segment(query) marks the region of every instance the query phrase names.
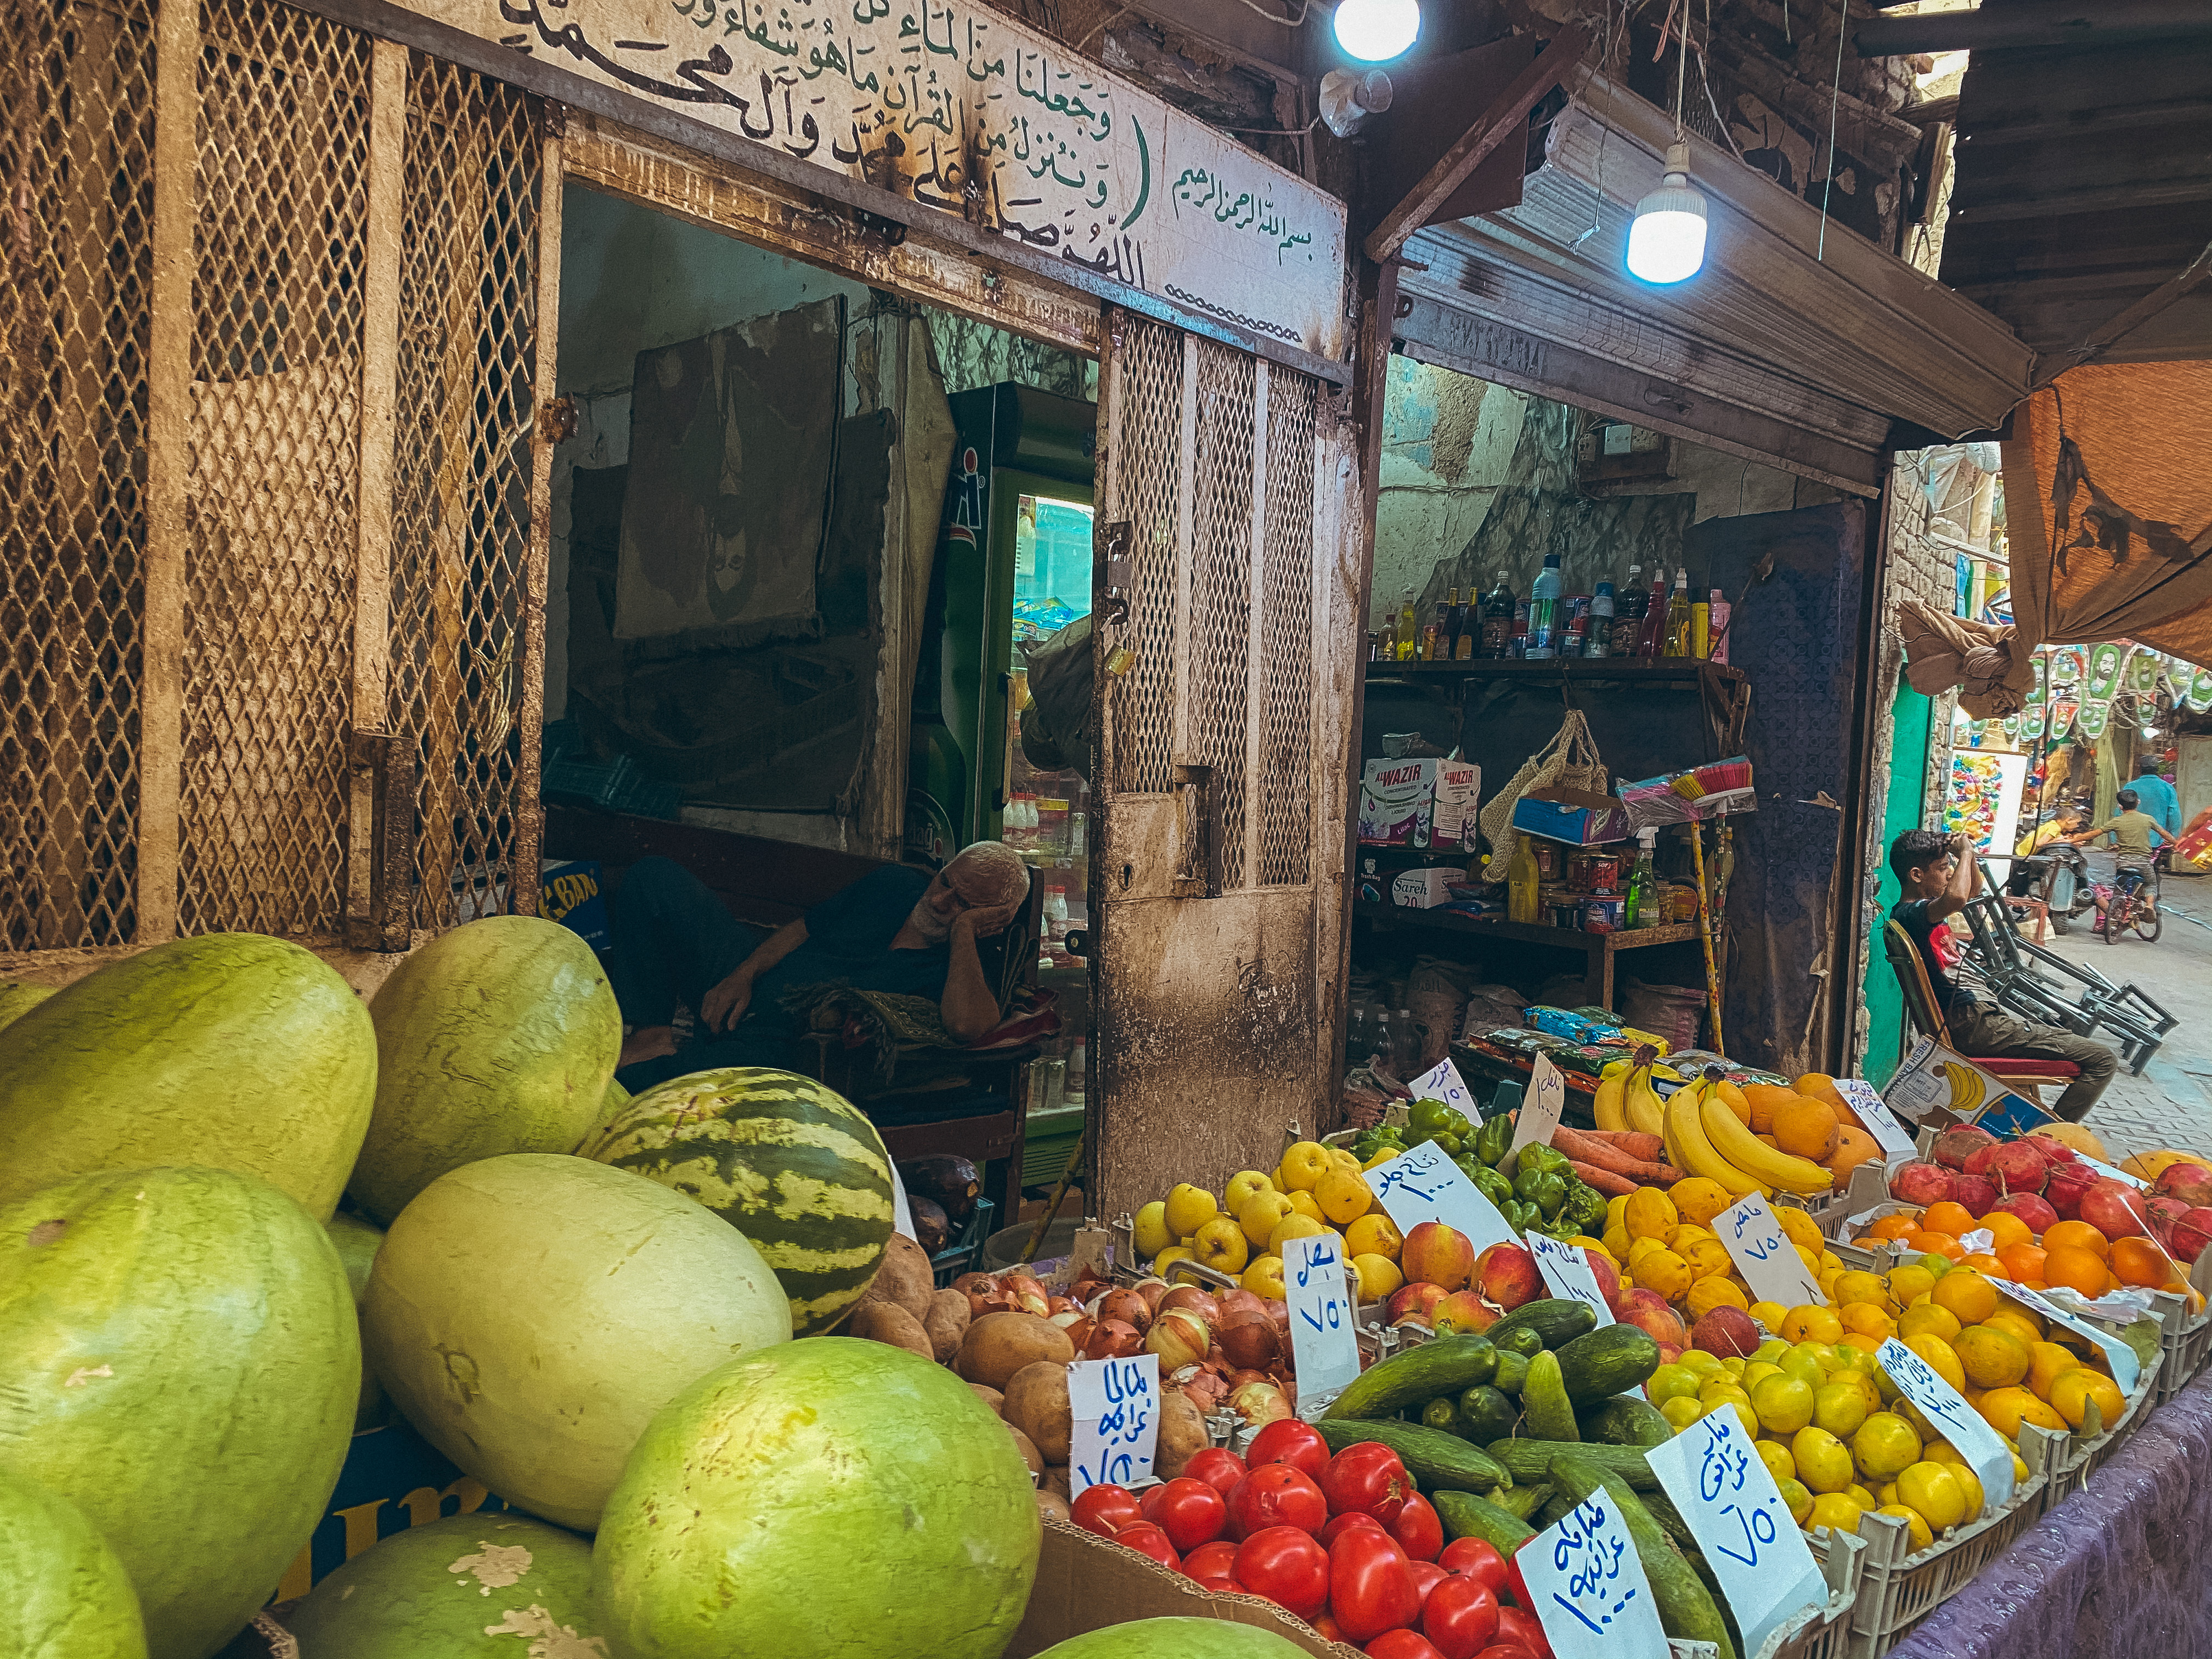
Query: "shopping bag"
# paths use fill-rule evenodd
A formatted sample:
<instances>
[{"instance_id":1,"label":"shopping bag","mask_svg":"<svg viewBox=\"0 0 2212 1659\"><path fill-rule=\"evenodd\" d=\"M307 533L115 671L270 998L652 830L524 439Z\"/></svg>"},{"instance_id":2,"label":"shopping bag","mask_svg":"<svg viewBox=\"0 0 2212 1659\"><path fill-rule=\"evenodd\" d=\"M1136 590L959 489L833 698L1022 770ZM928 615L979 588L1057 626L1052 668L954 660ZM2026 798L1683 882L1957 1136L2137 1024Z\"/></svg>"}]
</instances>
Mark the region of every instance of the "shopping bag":
<instances>
[{"instance_id":1,"label":"shopping bag","mask_svg":"<svg viewBox=\"0 0 2212 1659\"><path fill-rule=\"evenodd\" d=\"M1480 811L1478 820L1482 836L1492 851L1487 875L1492 881L1503 882L1515 851L1516 831L1511 827L1515 806L1524 791L1558 786L1599 795L1606 793L1607 775L1583 710L1570 708L1557 735L1527 762Z\"/></svg>"}]
</instances>

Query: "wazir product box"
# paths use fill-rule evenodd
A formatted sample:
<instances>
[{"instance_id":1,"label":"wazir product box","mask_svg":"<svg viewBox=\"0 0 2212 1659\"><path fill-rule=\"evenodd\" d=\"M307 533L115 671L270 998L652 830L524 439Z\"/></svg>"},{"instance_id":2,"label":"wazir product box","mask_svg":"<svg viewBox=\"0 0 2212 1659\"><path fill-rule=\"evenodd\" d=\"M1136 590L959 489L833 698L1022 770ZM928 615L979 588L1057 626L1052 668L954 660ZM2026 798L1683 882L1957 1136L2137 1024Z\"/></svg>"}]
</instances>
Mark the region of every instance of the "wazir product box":
<instances>
[{"instance_id":1,"label":"wazir product box","mask_svg":"<svg viewBox=\"0 0 2212 1659\"><path fill-rule=\"evenodd\" d=\"M1449 849L1471 848L1476 839L1480 769L1472 763L1431 758L1382 759L1365 763L1360 799L1358 837L1361 844Z\"/></svg>"}]
</instances>

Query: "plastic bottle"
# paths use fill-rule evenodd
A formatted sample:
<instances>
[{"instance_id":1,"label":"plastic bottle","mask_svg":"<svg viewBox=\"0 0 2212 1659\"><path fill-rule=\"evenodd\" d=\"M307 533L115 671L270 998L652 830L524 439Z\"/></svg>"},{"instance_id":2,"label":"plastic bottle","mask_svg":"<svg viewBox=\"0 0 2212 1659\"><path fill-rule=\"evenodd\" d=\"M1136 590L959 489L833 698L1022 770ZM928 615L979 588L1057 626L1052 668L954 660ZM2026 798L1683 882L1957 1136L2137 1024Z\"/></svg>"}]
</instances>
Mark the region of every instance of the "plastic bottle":
<instances>
[{"instance_id":1,"label":"plastic bottle","mask_svg":"<svg viewBox=\"0 0 2212 1659\"><path fill-rule=\"evenodd\" d=\"M1641 581L1641 567L1632 561L1618 593L1616 617L1609 655L1620 658L1636 657L1648 599Z\"/></svg>"},{"instance_id":2,"label":"plastic bottle","mask_svg":"<svg viewBox=\"0 0 2212 1659\"><path fill-rule=\"evenodd\" d=\"M1692 605L1691 655L1702 659L1709 656L1711 642L1709 601L1698 599Z\"/></svg>"},{"instance_id":3,"label":"plastic bottle","mask_svg":"<svg viewBox=\"0 0 2212 1659\"><path fill-rule=\"evenodd\" d=\"M1668 597L1663 566L1655 569L1654 577L1647 591L1644 617L1639 634L1637 654L1641 658L1657 658L1662 654L1665 640Z\"/></svg>"},{"instance_id":4,"label":"plastic bottle","mask_svg":"<svg viewBox=\"0 0 2212 1659\"><path fill-rule=\"evenodd\" d=\"M1556 653L1554 636L1558 628L1558 613L1562 585L1559 555L1549 554L1545 556L1543 567L1533 586L1530 603L1528 659L1552 659Z\"/></svg>"},{"instance_id":5,"label":"plastic bottle","mask_svg":"<svg viewBox=\"0 0 2212 1659\"><path fill-rule=\"evenodd\" d=\"M1513 922L1534 925L1539 921L1540 876L1540 868L1528 836L1521 835L1516 836L1516 849L1509 866L1509 896L1508 919Z\"/></svg>"},{"instance_id":6,"label":"plastic bottle","mask_svg":"<svg viewBox=\"0 0 2212 1659\"><path fill-rule=\"evenodd\" d=\"M1686 568L1678 568L1673 587L1668 597L1665 615L1664 655L1670 658L1683 658L1691 654L1692 610L1688 596Z\"/></svg>"},{"instance_id":7,"label":"plastic bottle","mask_svg":"<svg viewBox=\"0 0 2212 1659\"><path fill-rule=\"evenodd\" d=\"M1638 830L1639 851L1628 883L1624 913L1624 925L1630 929L1652 928L1662 925L1662 907L1658 902L1656 872L1654 863L1657 827L1648 827Z\"/></svg>"},{"instance_id":8,"label":"plastic bottle","mask_svg":"<svg viewBox=\"0 0 2212 1659\"><path fill-rule=\"evenodd\" d=\"M1401 662L1417 659L1419 625L1417 618L1414 591L1409 587L1403 591L1397 615L1397 656Z\"/></svg>"},{"instance_id":9,"label":"plastic bottle","mask_svg":"<svg viewBox=\"0 0 2212 1659\"><path fill-rule=\"evenodd\" d=\"M1733 607L1723 599L1722 589L1716 587L1710 590L1708 611L1711 641L1710 660L1723 665L1729 662L1729 626Z\"/></svg>"},{"instance_id":10,"label":"plastic bottle","mask_svg":"<svg viewBox=\"0 0 2212 1659\"><path fill-rule=\"evenodd\" d=\"M1504 659L1508 656L1514 625L1515 600L1506 583L1505 572L1498 570L1493 587L1481 601L1481 636L1475 654L1486 659Z\"/></svg>"},{"instance_id":11,"label":"plastic bottle","mask_svg":"<svg viewBox=\"0 0 2212 1659\"><path fill-rule=\"evenodd\" d=\"M1591 602L1585 655L1593 659L1601 659L1610 655L1614 623L1615 599L1613 585L1608 581L1599 581Z\"/></svg>"}]
</instances>

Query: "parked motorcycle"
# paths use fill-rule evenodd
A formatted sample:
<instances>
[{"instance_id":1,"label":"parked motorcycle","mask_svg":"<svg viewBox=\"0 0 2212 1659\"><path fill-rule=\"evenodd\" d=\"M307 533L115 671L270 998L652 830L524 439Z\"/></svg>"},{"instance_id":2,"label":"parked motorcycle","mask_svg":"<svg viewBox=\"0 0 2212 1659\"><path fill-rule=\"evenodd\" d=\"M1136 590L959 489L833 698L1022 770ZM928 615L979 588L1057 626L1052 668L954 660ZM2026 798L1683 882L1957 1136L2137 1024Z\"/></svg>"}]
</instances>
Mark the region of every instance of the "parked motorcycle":
<instances>
[{"instance_id":1,"label":"parked motorcycle","mask_svg":"<svg viewBox=\"0 0 2212 1659\"><path fill-rule=\"evenodd\" d=\"M2063 936L2069 933L2069 920L2096 910L2100 907L2086 855L2079 846L2058 840L2033 856L2015 861L2014 871L2027 876L2027 893L2043 901L2053 931Z\"/></svg>"}]
</instances>

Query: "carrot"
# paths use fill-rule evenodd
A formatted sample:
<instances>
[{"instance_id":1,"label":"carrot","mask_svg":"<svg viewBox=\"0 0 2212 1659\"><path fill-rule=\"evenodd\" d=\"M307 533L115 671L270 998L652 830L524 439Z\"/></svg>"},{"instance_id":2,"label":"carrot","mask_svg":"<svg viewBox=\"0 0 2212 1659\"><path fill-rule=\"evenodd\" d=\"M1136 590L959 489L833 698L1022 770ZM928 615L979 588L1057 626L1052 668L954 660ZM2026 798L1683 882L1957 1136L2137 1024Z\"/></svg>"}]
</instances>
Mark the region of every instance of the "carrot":
<instances>
[{"instance_id":1,"label":"carrot","mask_svg":"<svg viewBox=\"0 0 2212 1659\"><path fill-rule=\"evenodd\" d=\"M1561 1125L1553 1131L1552 1147L1571 1159L1589 1164L1646 1185L1665 1185L1680 1177L1680 1173L1663 1163L1632 1157L1616 1145L1599 1137Z\"/></svg>"},{"instance_id":2,"label":"carrot","mask_svg":"<svg viewBox=\"0 0 2212 1659\"><path fill-rule=\"evenodd\" d=\"M1664 1144L1662 1137L1655 1134L1632 1131L1605 1131L1594 1129L1581 1132L1584 1136L1605 1141L1632 1158L1654 1163L1664 1161Z\"/></svg>"},{"instance_id":3,"label":"carrot","mask_svg":"<svg viewBox=\"0 0 2212 1659\"><path fill-rule=\"evenodd\" d=\"M1575 1174L1588 1185L1608 1197L1631 1195L1638 1189L1638 1182L1627 1176L1571 1158L1568 1163Z\"/></svg>"}]
</instances>

